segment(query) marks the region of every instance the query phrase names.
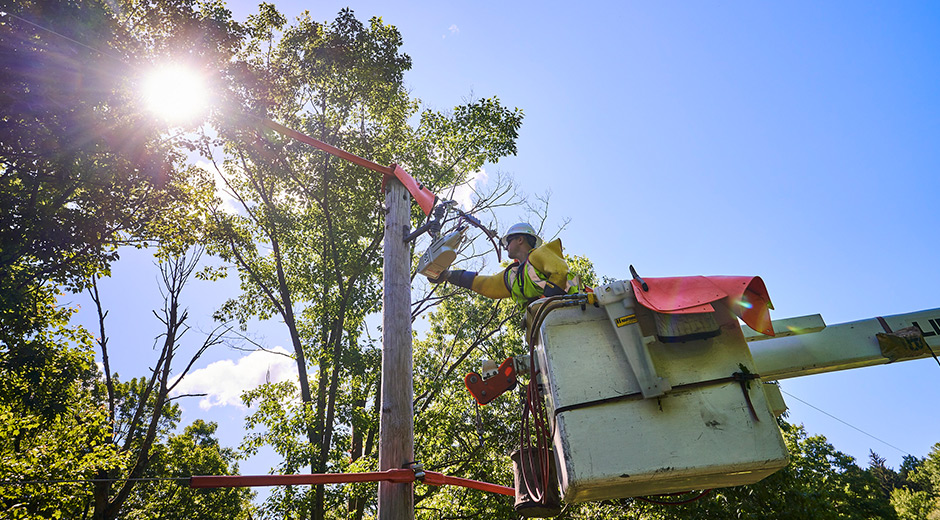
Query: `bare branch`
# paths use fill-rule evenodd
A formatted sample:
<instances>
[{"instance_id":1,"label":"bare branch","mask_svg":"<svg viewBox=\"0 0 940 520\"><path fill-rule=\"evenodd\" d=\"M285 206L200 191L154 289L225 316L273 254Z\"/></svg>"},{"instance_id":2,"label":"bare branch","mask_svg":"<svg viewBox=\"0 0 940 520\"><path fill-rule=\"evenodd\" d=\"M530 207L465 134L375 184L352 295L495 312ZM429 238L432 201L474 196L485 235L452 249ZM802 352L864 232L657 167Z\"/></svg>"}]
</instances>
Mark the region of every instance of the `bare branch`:
<instances>
[{"instance_id":1,"label":"bare branch","mask_svg":"<svg viewBox=\"0 0 940 520\"><path fill-rule=\"evenodd\" d=\"M99 321L99 337L97 341L102 350L102 363L105 375L105 384L108 392L109 416L113 423L115 415L115 392L113 380L111 374L107 345L108 341L105 329L105 319L110 311L103 311L102 305L97 283L98 277L96 274L91 280L91 285L88 290L90 296L95 304Z\"/></svg>"},{"instance_id":2,"label":"bare branch","mask_svg":"<svg viewBox=\"0 0 940 520\"><path fill-rule=\"evenodd\" d=\"M208 334L202 345L192 357L185 368L177 377L173 384L168 387L166 391L170 392L179 384L195 363L208 348L222 343L224 334L231 330L231 328L221 324Z\"/></svg>"},{"instance_id":3,"label":"bare branch","mask_svg":"<svg viewBox=\"0 0 940 520\"><path fill-rule=\"evenodd\" d=\"M165 402L171 402L178 399L189 397L204 397L208 395L207 393L194 393L190 394L180 394L172 397L168 397Z\"/></svg>"}]
</instances>

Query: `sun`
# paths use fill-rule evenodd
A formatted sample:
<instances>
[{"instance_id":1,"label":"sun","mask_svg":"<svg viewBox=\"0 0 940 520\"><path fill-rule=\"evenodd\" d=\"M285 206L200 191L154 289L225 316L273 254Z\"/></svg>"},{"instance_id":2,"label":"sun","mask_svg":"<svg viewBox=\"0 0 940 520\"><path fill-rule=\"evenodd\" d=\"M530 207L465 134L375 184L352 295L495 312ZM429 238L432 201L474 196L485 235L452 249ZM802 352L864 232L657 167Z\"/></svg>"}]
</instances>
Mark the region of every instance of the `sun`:
<instances>
[{"instance_id":1,"label":"sun","mask_svg":"<svg viewBox=\"0 0 940 520\"><path fill-rule=\"evenodd\" d=\"M156 115L172 123L180 124L190 122L202 117L206 111L209 97L204 80L196 71L179 64L172 64L157 67L144 77L142 94L147 107Z\"/></svg>"}]
</instances>

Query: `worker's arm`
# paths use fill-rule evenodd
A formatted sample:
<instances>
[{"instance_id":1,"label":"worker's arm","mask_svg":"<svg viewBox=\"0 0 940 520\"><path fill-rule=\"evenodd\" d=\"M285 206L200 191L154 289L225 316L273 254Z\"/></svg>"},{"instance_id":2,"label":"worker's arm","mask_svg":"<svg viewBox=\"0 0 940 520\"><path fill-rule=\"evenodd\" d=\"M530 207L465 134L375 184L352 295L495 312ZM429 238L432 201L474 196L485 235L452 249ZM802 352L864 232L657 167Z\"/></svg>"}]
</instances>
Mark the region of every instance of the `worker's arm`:
<instances>
[{"instance_id":1,"label":"worker's arm","mask_svg":"<svg viewBox=\"0 0 940 520\"><path fill-rule=\"evenodd\" d=\"M480 275L475 272L460 270L448 270L443 272L439 278L435 279L428 279L433 283L439 283L447 281L457 286L470 289L483 296L495 299L500 299L510 297L510 292L504 281L504 277L502 272L496 275Z\"/></svg>"},{"instance_id":2,"label":"worker's arm","mask_svg":"<svg viewBox=\"0 0 940 520\"><path fill-rule=\"evenodd\" d=\"M531 251L529 255L528 260L534 267L548 277L548 281L556 287L562 289L558 294L564 294L564 289L567 285L568 279L568 267L563 255L561 240L556 239ZM551 296L550 292L554 292L546 289L546 296Z\"/></svg>"}]
</instances>

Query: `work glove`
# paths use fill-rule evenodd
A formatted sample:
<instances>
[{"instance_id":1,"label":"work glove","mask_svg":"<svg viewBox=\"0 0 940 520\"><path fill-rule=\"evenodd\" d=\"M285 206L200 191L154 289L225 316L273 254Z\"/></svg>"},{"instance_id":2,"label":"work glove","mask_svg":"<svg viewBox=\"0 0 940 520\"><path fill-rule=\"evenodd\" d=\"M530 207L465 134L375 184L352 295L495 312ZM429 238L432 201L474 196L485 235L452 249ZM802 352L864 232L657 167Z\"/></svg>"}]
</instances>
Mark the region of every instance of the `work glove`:
<instances>
[{"instance_id":1,"label":"work glove","mask_svg":"<svg viewBox=\"0 0 940 520\"><path fill-rule=\"evenodd\" d=\"M436 278L432 278L428 277L428 281L433 284L439 284L448 281L449 276L451 271L445 270Z\"/></svg>"}]
</instances>

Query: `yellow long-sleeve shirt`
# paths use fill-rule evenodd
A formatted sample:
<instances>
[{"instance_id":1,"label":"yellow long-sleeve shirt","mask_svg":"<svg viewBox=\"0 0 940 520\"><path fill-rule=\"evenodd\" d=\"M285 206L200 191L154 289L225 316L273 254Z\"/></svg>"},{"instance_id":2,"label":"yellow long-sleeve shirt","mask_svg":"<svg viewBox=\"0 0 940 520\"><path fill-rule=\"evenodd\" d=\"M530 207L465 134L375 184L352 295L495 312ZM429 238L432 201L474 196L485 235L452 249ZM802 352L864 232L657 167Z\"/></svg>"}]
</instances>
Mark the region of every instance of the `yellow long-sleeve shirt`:
<instances>
[{"instance_id":1,"label":"yellow long-sleeve shirt","mask_svg":"<svg viewBox=\"0 0 940 520\"><path fill-rule=\"evenodd\" d=\"M561 240L556 239L530 251L527 261L530 264L550 282L556 286L566 289L568 282L568 267L563 255ZM515 262L499 274L489 275L477 275L473 277L471 288L474 292L490 298L499 299L511 297L511 282L518 274L520 262Z\"/></svg>"}]
</instances>

